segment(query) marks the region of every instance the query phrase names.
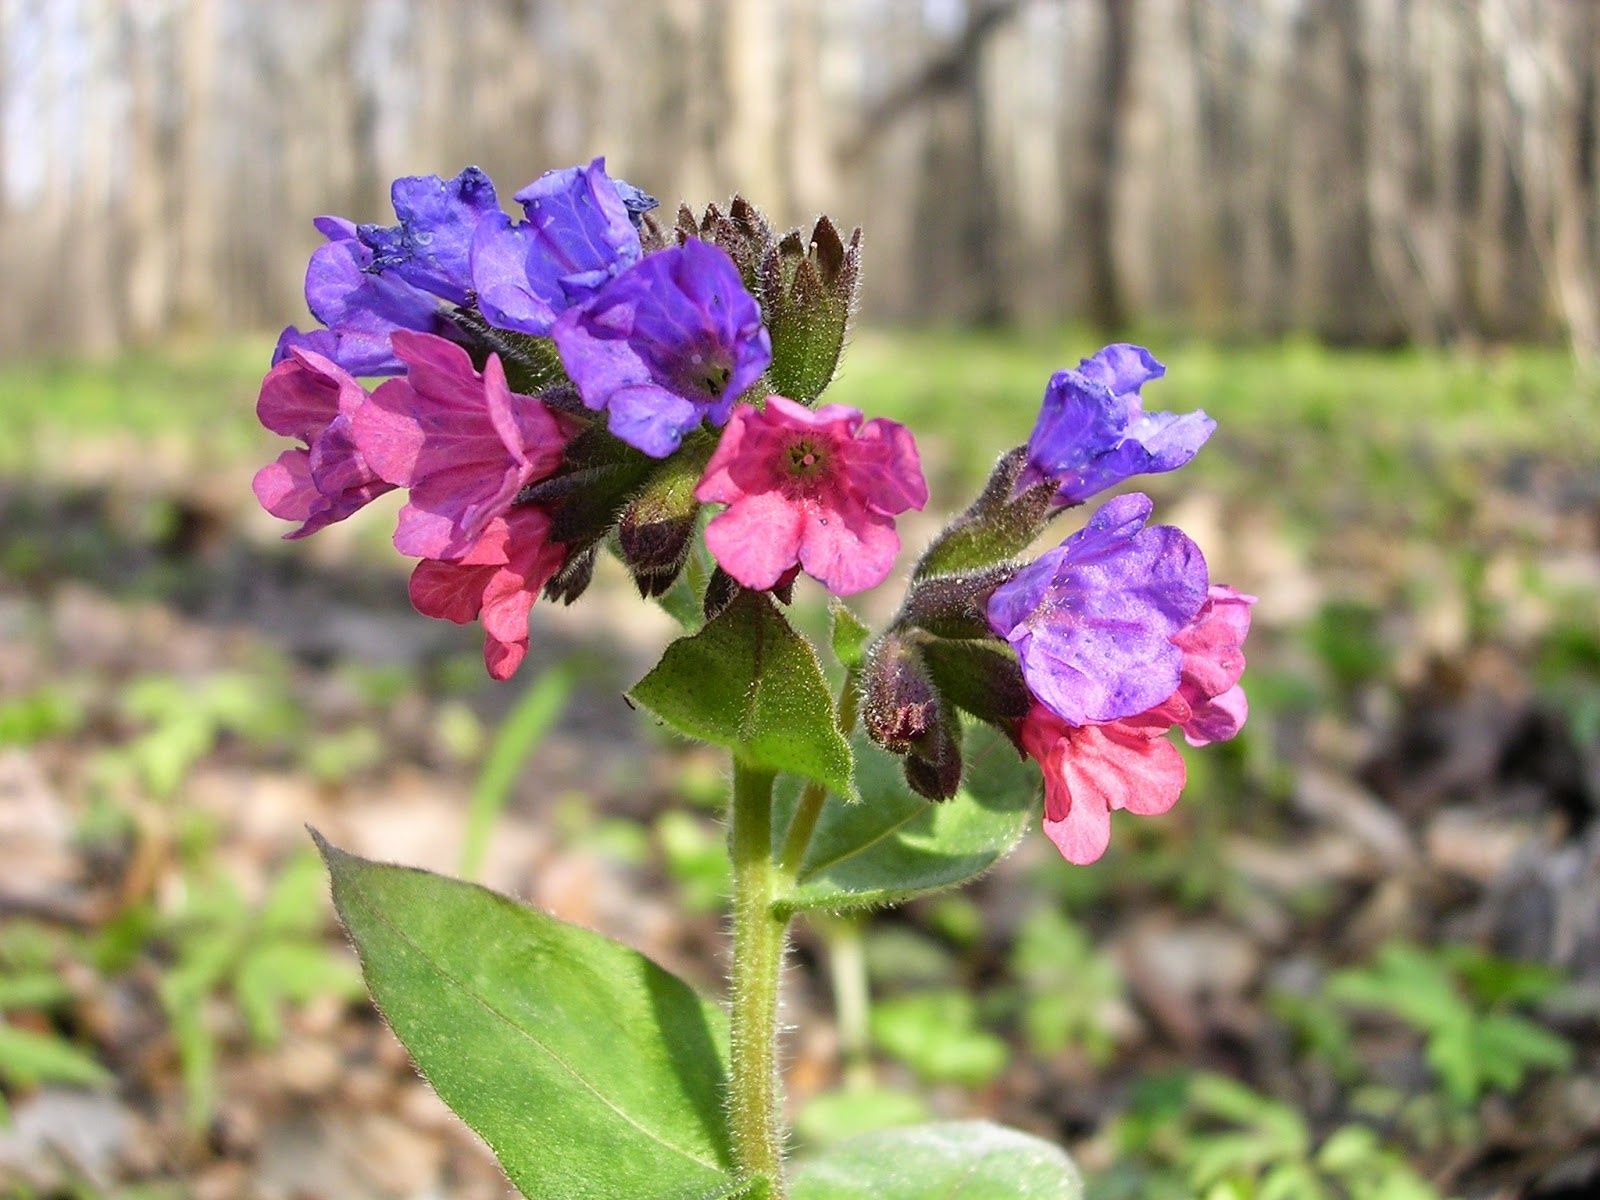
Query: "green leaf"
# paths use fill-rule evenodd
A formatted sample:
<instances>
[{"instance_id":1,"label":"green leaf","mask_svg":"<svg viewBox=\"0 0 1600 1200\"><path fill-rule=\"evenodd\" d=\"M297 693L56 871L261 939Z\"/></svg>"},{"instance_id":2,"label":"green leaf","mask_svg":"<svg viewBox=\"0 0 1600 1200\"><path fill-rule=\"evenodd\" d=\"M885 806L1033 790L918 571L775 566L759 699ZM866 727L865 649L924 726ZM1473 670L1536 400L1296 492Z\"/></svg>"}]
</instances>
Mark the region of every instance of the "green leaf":
<instances>
[{"instance_id":1,"label":"green leaf","mask_svg":"<svg viewBox=\"0 0 1600 1200\"><path fill-rule=\"evenodd\" d=\"M988 726L969 724L966 737L967 773L960 791L949 801L932 803L906 787L896 758L873 745L863 734L854 743L861 803L846 804L830 796L797 875L794 890L778 902L784 911L840 911L899 903L921 894L962 885L985 873L1016 845L1032 819L1041 784L1035 767L1021 760L1009 742ZM793 797L781 799L775 825L780 837L787 828Z\"/></svg>"},{"instance_id":2,"label":"green leaf","mask_svg":"<svg viewBox=\"0 0 1600 1200\"><path fill-rule=\"evenodd\" d=\"M969 992L951 990L911 994L878 1003L871 1015L871 1032L880 1049L912 1068L923 1079L931 1083L954 1083L976 1088L991 1082L1005 1067L1009 1053L1005 1041L979 1027L976 1003Z\"/></svg>"},{"instance_id":3,"label":"green leaf","mask_svg":"<svg viewBox=\"0 0 1600 1200\"><path fill-rule=\"evenodd\" d=\"M111 1080L109 1072L88 1054L63 1038L22 1029L0 1022L0 1079L23 1087L48 1082L85 1086L102 1086Z\"/></svg>"},{"instance_id":4,"label":"green leaf","mask_svg":"<svg viewBox=\"0 0 1600 1200\"><path fill-rule=\"evenodd\" d=\"M836 598L830 604L831 622L830 642L834 656L841 665L847 668L858 668L863 662L867 645L871 638L871 631L850 608Z\"/></svg>"},{"instance_id":5,"label":"green leaf","mask_svg":"<svg viewBox=\"0 0 1600 1200\"><path fill-rule=\"evenodd\" d=\"M697 632L671 643L660 662L633 689L630 696L682 734L729 748L741 761L755 767L795 773L822 784L835 794L854 799L850 745L838 731L831 693L811 645L792 628L766 594L742 590L726 609Z\"/></svg>"},{"instance_id":6,"label":"green leaf","mask_svg":"<svg viewBox=\"0 0 1600 1200\"><path fill-rule=\"evenodd\" d=\"M1031 1136L982 1121L931 1124L870 1134L841 1143L804 1163L794 1177L790 1200L1002 1200L1082 1200L1083 1178L1068 1157L1056 1147Z\"/></svg>"},{"instance_id":7,"label":"green leaf","mask_svg":"<svg viewBox=\"0 0 1600 1200\"><path fill-rule=\"evenodd\" d=\"M925 1122L932 1116L927 1105L920 1097L906 1092L874 1086L848 1088L819 1095L808 1102L798 1115L795 1125L796 1134L805 1143L812 1145L831 1144L866 1133Z\"/></svg>"},{"instance_id":8,"label":"green leaf","mask_svg":"<svg viewBox=\"0 0 1600 1200\"><path fill-rule=\"evenodd\" d=\"M441 1098L491 1146L509 1177L529 1200L723 1200L741 1192L733 1173L725 1113L727 1033L725 1014L641 954L476 886L407 868L376 864L342 852L317 838L333 879L334 900L361 958L369 989L392 1027Z\"/></svg>"}]
</instances>

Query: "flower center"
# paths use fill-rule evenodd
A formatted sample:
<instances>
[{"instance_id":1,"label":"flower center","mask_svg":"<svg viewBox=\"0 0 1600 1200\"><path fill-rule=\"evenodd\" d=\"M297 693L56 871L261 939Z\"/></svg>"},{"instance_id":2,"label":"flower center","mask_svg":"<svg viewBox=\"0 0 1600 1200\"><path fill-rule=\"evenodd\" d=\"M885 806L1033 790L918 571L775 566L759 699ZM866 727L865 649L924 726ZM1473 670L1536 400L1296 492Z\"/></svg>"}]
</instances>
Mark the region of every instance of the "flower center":
<instances>
[{"instance_id":1,"label":"flower center","mask_svg":"<svg viewBox=\"0 0 1600 1200\"><path fill-rule=\"evenodd\" d=\"M825 447L809 437L800 437L787 447L787 464L790 477L798 481L812 481L824 474L828 467L828 457Z\"/></svg>"}]
</instances>

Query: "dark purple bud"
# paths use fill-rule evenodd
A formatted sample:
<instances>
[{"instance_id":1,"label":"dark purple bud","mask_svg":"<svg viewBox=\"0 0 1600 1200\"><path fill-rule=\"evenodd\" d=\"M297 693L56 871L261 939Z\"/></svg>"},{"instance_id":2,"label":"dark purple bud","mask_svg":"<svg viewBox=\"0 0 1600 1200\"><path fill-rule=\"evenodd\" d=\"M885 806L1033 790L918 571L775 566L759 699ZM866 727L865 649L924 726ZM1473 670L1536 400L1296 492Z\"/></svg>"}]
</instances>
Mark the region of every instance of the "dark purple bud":
<instances>
[{"instance_id":1,"label":"dark purple bud","mask_svg":"<svg viewBox=\"0 0 1600 1200\"><path fill-rule=\"evenodd\" d=\"M904 638L885 635L870 652L863 679L863 724L873 741L892 753L907 754L945 719L944 706L917 648Z\"/></svg>"}]
</instances>

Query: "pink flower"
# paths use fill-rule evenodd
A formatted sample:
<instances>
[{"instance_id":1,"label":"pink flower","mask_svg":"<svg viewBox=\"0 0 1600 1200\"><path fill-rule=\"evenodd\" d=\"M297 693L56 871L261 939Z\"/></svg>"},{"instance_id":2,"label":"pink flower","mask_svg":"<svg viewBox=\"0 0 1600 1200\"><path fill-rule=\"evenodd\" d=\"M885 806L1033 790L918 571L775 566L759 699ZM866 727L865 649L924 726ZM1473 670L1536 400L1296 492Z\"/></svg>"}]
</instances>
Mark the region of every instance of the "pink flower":
<instances>
[{"instance_id":1,"label":"pink flower","mask_svg":"<svg viewBox=\"0 0 1600 1200\"><path fill-rule=\"evenodd\" d=\"M264 377L256 411L263 425L275 433L300 440L304 445L286 451L256 474L252 486L261 505L274 516L301 524L285 537L301 538L353 514L371 500L393 488L373 471L351 440L351 418L368 397L351 375L320 354L295 348Z\"/></svg>"},{"instance_id":2,"label":"pink flower","mask_svg":"<svg viewBox=\"0 0 1600 1200\"><path fill-rule=\"evenodd\" d=\"M1256 598L1216 584L1196 617L1171 640L1183 653L1179 687L1165 702L1137 716L1112 722L1070 725L1037 701L1019 729L1022 746L1042 766L1045 782L1045 832L1069 862L1082 865L1099 860L1109 844L1112 810L1122 809L1142 816L1159 815L1173 808L1187 780L1184 758L1166 735L1177 726L1192 746L1231 739L1243 725L1249 710L1240 681L1245 665L1242 645L1250 626L1250 609Z\"/></svg>"},{"instance_id":3,"label":"pink flower","mask_svg":"<svg viewBox=\"0 0 1600 1200\"><path fill-rule=\"evenodd\" d=\"M861 591L882 582L892 568L900 543L894 527L894 515L926 504L927 490L913 437L901 424L881 418L863 423L859 410L831 404L812 411L782 396L769 396L761 410L743 404L734 412L696 490L696 499L729 505L707 526L707 546L724 570L746 588L771 589L796 563L838 596Z\"/></svg>"},{"instance_id":4,"label":"pink flower","mask_svg":"<svg viewBox=\"0 0 1600 1200\"><path fill-rule=\"evenodd\" d=\"M1248 703L1239 681L1246 665L1242 645L1250 629L1251 609L1257 599L1225 585L1212 585L1208 597L1194 621L1171 640L1183 653L1179 690L1157 710L1169 716L1172 724L1182 727L1186 741L1196 747L1233 738L1248 717Z\"/></svg>"},{"instance_id":5,"label":"pink flower","mask_svg":"<svg viewBox=\"0 0 1600 1200\"><path fill-rule=\"evenodd\" d=\"M409 502L402 508L393 543L402 553L430 559L458 559L470 552L494 519L508 512L521 488L552 473L560 463L567 438L556 418L536 399L510 392L499 357L491 355L481 376L464 350L450 341L431 335L399 330L391 336L394 352L407 368L407 377L383 383L354 416L355 442L374 471L387 482L411 488Z\"/></svg>"},{"instance_id":6,"label":"pink flower","mask_svg":"<svg viewBox=\"0 0 1600 1200\"><path fill-rule=\"evenodd\" d=\"M549 540L550 518L538 507L523 505L493 519L463 557L450 561L425 559L417 565L411 577L409 591L414 606L421 614L464 624L481 617L485 632L485 663L492 678L506 680L518 669L528 650L528 616L539 592L563 562L563 547Z\"/></svg>"},{"instance_id":7,"label":"pink flower","mask_svg":"<svg viewBox=\"0 0 1600 1200\"><path fill-rule=\"evenodd\" d=\"M1100 859L1110 842L1110 811L1121 808L1139 815L1160 815L1175 805L1186 781L1186 767L1180 751L1165 737L1171 725L1146 715L1103 724L1071 726L1037 702L1020 728L1021 741L1028 754L1041 764L1045 782L1044 831L1067 861L1083 866Z\"/></svg>"}]
</instances>

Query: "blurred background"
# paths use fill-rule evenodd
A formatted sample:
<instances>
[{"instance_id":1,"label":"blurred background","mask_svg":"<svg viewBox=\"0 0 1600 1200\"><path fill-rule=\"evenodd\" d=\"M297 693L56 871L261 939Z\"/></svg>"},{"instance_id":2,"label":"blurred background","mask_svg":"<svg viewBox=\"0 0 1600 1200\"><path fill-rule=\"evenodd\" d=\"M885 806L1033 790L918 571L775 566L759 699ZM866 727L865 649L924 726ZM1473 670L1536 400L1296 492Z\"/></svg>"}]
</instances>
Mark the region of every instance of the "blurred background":
<instances>
[{"instance_id":1,"label":"blurred background","mask_svg":"<svg viewBox=\"0 0 1600 1200\"><path fill-rule=\"evenodd\" d=\"M1194 465L1147 488L1206 549L1215 575L1261 596L1250 646L1251 723L1240 740L1192 757L1190 791L1167 819L1118 823L1111 855L1092 870L1067 867L1037 835L976 889L854 924L802 927L792 975L791 1101L800 1149L885 1121L986 1114L1060 1141L1081 1159L1098 1200L1579 1198L1600 1192L1600 383L1600 3L1561 0L0 0L0 1074L0 1197L288 1200L506 1196L491 1159L428 1094L362 998L302 825L364 854L472 875L637 946L709 990L723 981L721 766L665 737L620 699L673 629L611 570L576 609L536 608L530 661L507 686L483 677L477 635L412 613L384 507L288 548L247 485L278 447L253 421L254 395L279 327L306 320L300 289L317 213L385 221L389 179L481 164L508 195L540 172L595 156L675 209L746 193L785 227L824 212L867 231L864 314L831 398L913 425L935 498L901 533L913 548L971 496L997 453L1027 436L1047 376L1116 337L1142 339L1170 366L1148 403L1211 412L1221 428ZM887 585L858 606L880 620L896 599ZM799 619L817 627L820 597L801 588Z\"/></svg>"}]
</instances>

